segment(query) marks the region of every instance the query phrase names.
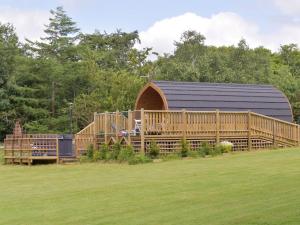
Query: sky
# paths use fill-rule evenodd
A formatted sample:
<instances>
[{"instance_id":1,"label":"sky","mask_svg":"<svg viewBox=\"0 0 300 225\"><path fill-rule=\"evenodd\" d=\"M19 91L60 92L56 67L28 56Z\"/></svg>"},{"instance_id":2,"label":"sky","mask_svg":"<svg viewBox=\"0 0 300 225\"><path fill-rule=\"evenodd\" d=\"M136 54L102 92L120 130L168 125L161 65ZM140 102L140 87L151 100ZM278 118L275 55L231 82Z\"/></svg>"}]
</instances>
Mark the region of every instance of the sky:
<instances>
[{"instance_id":1,"label":"sky","mask_svg":"<svg viewBox=\"0 0 300 225\"><path fill-rule=\"evenodd\" d=\"M292 43L300 44L300 0L176 0L168 1L164 0L105 0L0 0L0 23L10 22L16 27L16 31L21 41L27 38L37 41L43 34L44 25L48 23L50 14L48 10L63 6L67 13L77 24L83 33L91 33L96 30L110 32L120 29L127 32L138 30L140 34L141 43L137 48L152 47L154 51L160 53L172 53L174 49L174 42L179 40L182 33L187 30L195 30L206 36L206 45L223 46L236 45L243 37L251 47L265 46L273 51L278 51L280 45Z\"/></svg>"}]
</instances>

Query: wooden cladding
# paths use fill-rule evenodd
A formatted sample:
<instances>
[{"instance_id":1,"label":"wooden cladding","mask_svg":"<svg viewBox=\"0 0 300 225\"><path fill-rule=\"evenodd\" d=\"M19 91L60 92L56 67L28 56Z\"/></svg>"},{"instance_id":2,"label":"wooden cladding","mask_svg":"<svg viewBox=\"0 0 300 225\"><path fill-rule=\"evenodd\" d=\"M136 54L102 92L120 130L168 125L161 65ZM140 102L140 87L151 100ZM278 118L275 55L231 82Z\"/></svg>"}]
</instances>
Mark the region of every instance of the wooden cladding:
<instances>
[{"instance_id":1,"label":"wooden cladding","mask_svg":"<svg viewBox=\"0 0 300 225\"><path fill-rule=\"evenodd\" d=\"M201 112L180 110L176 111L152 110L145 110L141 109L136 111L105 113L95 114L95 120L88 126L75 136L77 155L79 155L86 150L88 145L92 144L96 147L103 143L110 144L121 141L129 145L134 145L136 152L147 153L151 140L156 141L161 148L163 152L174 152L180 145L180 141L183 137L189 142L191 146L198 146L200 142L206 141L210 143L216 143L227 140L233 142L235 150L266 148L274 146L280 147L289 146L295 146L300 144L300 133L299 125L287 122L255 113L251 112L235 112L213 111ZM141 126L138 132L135 130L138 122Z\"/></svg>"}]
</instances>

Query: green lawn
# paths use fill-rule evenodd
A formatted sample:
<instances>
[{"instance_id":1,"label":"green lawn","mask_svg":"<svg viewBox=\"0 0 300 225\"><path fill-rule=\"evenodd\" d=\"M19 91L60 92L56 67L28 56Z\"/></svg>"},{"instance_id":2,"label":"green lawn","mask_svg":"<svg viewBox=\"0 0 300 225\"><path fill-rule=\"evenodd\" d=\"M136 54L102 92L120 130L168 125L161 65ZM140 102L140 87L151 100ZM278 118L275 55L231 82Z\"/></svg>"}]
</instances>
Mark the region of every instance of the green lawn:
<instances>
[{"instance_id":1,"label":"green lawn","mask_svg":"<svg viewBox=\"0 0 300 225\"><path fill-rule=\"evenodd\" d=\"M300 224L300 149L296 149L255 152L239 153L213 158L180 160L132 166L116 164L49 165L45 166L0 166L0 224L9 225L57 224L66 225L110 224L131 225L137 224L142 225L151 224L155 225L174 224L191 225L189 224L248 225L261 224L266 225L281 224Z\"/></svg>"}]
</instances>

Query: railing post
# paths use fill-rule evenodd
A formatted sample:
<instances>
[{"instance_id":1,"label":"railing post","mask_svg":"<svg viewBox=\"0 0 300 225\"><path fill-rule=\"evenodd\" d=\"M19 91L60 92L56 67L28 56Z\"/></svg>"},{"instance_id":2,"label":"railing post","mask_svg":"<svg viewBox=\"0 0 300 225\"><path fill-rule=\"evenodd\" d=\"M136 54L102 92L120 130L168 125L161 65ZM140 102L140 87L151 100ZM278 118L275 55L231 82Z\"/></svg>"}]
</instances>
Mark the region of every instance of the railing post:
<instances>
[{"instance_id":1,"label":"railing post","mask_svg":"<svg viewBox=\"0 0 300 225\"><path fill-rule=\"evenodd\" d=\"M273 148L276 148L276 143L275 130L275 121L273 118L272 128L273 142Z\"/></svg>"},{"instance_id":2,"label":"railing post","mask_svg":"<svg viewBox=\"0 0 300 225\"><path fill-rule=\"evenodd\" d=\"M297 127L297 132L298 130L297 135L297 141L299 147L300 145L300 127L298 124Z\"/></svg>"},{"instance_id":3,"label":"railing post","mask_svg":"<svg viewBox=\"0 0 300 225\"><path fill-rule=\"evenodd\" d=\"M131 138L132 124L132 111L130 110L128 110L128 142L130 146L131 144Z\"/></svg>"},{"instance_id":4,"label":"railing post","mask_svg":"<svg viewBox=\"0 0 300 225\"><path fill-rule=\"evenodd\" d=\"M141 112L141 128L140 132L141 140L141 152L140 152L143 156L145 153L145 139L144 135L145 131L145 119L144 110L142 107Z\"/></svg>"},{"instance_id":5,"label":"railing post","mask_svg":"<svg viewBox=\"0 0 300 225\"><path fill-rule=\"evenodd\" d=\"M97 117L97 112L94 112L94 120L93 135L93 141L94 149L96 149L97 141L97 126L98 122Z\"/></svg>"},{"instance_id":6,"label":"railing post","mask_svg":"<svg viewBox=\"0 0 300 225\"><path fill-rule=\"evenodd\" d=\"M216 111L216 144L220 143L220 113L218 109Z\"/></svg>"},{"instance_id":7,"label":"railing post","mask_svg":"<svg viewBox=\"0 0 300 225\"><path fill-rule=\"evenodd\" d=\"M117 141L118 139L118 126L119 128L118 124L119 120L118 115L119 117L119 113L118 109L115 113L115 136Z\"/></svg>"},{"instance_id":8,"label":"railing post","mask_svg":"<svg viewBox=\"0 0 300 225\"><path fill-rule=\"evenodd\" d=\"M251 111L248 111L248 129L247 127L248 131L248 150L251 150L252 148L251 132L252 131L251 124Z\"/></svg>"},{"instance_id":9,"label":"railing post","mask_svg":"<svg viewBox=\"0 0 300 225\"><path fill-rule=\"evenodd\" d=\"M182 111L182 131L183 139L186 140L187 125L186 111L184 108Z\"/></svg>"},{"instance_id":10,"label":"railing post","mask_svg":"<svg viewBox=\"0 0 300 225\"><path fill-rule=\"evenodd\" d=\"M108 133L107 135L108 132L107 127L108 119L107 121L108 114L107 110L104 115L104 141L106 145L108 141L107 139Z\"/></svg>"}]
</instances>

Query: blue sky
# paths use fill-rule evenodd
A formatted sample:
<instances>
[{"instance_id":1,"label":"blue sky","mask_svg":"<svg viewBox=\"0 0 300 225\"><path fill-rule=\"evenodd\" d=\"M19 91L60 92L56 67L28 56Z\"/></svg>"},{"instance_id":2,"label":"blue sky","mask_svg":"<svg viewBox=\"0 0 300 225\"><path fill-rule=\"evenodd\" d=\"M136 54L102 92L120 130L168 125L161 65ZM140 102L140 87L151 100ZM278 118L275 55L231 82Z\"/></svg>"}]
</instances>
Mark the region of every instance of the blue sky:
<instances>
[{"instance_id":1,"label":"blue sky","mask_svg":"<svg viewBox=\"0 0 300 225\"><path fill-rule=\"evenodd\" d=\"M88 0L21 0L0 0L0 22L10 22L15 25L21 40L25 37L36 39L42 35L43 25L48 22L49 10L62 5L70 16L76 21L83 32L92 32L96 29L111 32L119 28L125 31L137 30L141 33L142 47L153 47L158 53L172 52L174 40L178 40L183 30L193 29L203 33L207 38L207 44L219 46L236 44L241 38L245 38L251 47L263 45L273 50L277 50L281 44L293 42L300 44L300 0L212 0L208 1L200 0L183 0L163 1L155 0L149 1L139 0L108 0L104 1Z\"/></svg>"}]
</instances>

